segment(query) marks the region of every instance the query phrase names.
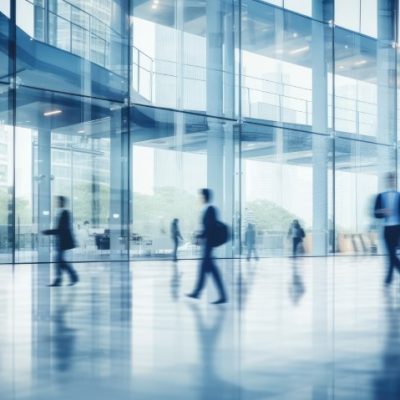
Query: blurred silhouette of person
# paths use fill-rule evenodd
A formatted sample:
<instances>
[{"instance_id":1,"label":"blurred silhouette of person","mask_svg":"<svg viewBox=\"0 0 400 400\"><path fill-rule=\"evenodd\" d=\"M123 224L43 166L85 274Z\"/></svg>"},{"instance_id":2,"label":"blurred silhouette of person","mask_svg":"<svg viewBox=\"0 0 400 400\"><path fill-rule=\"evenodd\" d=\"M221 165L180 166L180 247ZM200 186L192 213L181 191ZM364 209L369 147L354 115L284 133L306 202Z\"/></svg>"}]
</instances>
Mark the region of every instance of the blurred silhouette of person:
<instances>
[{"instance_id":1,"label":"blurred silhouette of person","mask_svg":"<svg viewBox=\"0 0 400 400\"><path fill-rule=\"evenodd\" d=\"M83 224L83 246L85 250L88 247L90 239L90 224L88 220L85 220Z\"/></svg>"},{"instance_id":2,"label":"blurred silhouette of person","mask_svg":"<svg viewBox=\"0 0 400 400\"><path fill-rule=\"evenodd\" d=\"M400 351L399 343L400 321L399 305L397 296L393 297L393 295L389 290L385 294L385 305L379 309L385 311L385 337L381 354L382 360L376 364L378 368L374 369L373 379L371 380L373 384L373 398L376 400L396 400L400 398L400 381L399 377L400 365Z\"/></svg>"},{"instance_id":3,"label":"blurred silhouette of person","mask_svg":"<svg viewBox=\"0 0 400 400\"><path fill-rule=\"evenodd\" d=\"M396 175L393 173L388 173L386 179L387 191L381 193L377 195L374 208L374 214L376 218L384 219L384 239L388 253L388 271L385 280L385 285L389 286L393 279L393 274L395 267L400 273L400 261L396 255L396 251L399 243L400 233L400 195L396 188Z\"/></svg>"},{"instance_id":4,"label":"blurred silhouette of person","mask_svg":"<svg viewBox=\"0 0 400 400\"><path fill-rule=\"evenodd\" d=\"M174 300L178 300L179 296L179 293L181 285L181 279L182 273L178 270L178 265L175 261L172 265L173 269L170 285L171 291L171 295Z\"/></svg>"},{"instance_id":5,"label":"blurred silhouette of person","mask_svg":"<svg viewBox=\"0 0 400 400\"><path fill-rule=\"evenodd\" d=\"M180 232L179 225L179 219L175 218L174 218L171 224L171 237L173 241L173 261L178 261L177 253L178 251L179 242L184 240Z\"/></svg>"},{"instance_id":6,"label":"blurred silhouette of person","mask_svg":"<svg viewBox=\"0 0 400 400\"><path fill-rule=\"evenodd\" d=\"M289 294L292 301L294 305L298 304L300 300L303 296L305 293L305 287L301 271L299 269L297 263L297 262L294 258L292 266L292 280L289 286Z\"/></svg>"},{"instance_id":7,"label":"blurred silhouette of person","mask_svg":"<svg viewBox=\"0 0 400 400\"><path fill-rule=\"evenodd\" d=\"M253 254L255 259L258 261L259 258L257 253L256 246L256 232L255 225L251 223L250 222L247 226L245 233L245 244L247 248L247 260L250 261L251 257L252 252Z\"/></svg>"},{"instance_id":8,"label":"blurred silhouette of person","mask_svg":"<svg viewBox=\"0 0 400 400\"><path fill-rule=\"evenodd\" d=\"M205 281L208 274L211 274L214 280L216 286L219 292L219 299L212 304L222 304L227 302L227 297L218 267L216 265L213 258L213 240L216 232L217 220L217 212L215 207L210 204L212 199L212 191L206 188L205 189L201 189L200 194L201 199L204 205L204 210L202 216L202 232L197 237L202 240L202 249L203 255L201 265L200 264L198 279L194 291L187 297L198 298L205 285Z\"/></svg>"},{"instance_id":9,"label":"blurred silhouette of person","mask_svg":"<svg viewBox=\"0 0 400 400\"><path fill-rule=\"evenodd\" d=\"M55 312L53 321L54 323L54 328L52 336L52 340L54 344L54 353L57 361L56 366L59 371L63 372L70 369L75 350L76 338L76 330L69 327L66 321L66 314L72 310L74 303L74 295L75 291L70 291L68 297L62 301L60 294L61 292L57 292L58 294L55 299Z\"/></svg>"},{"instance_id":10,"label":"blurred silhouette of person","mask_svg":"<svg viewBox=\"0 0 400 400\"><path fill-rule=\"evenodd\" d=\"M230 379L226 377L227 368L236 374L235 358L235 354L231 352L225 355L225 350L227 336L224 332L228 327L228 337L230 337L229 333L230 325L225 324L229 320L228 309L220 308L213 313L203 313L198 304L190 304L190 308L192 312L198 339L198 347L199 355L196 361L196 375L198 378L199 389L197 398L204 400L219 399L236 399L240 398L253 399L260 399L265 398L265 390L256 389L248 387L241 387L240 380ZM226 357L220 357L223 353Z\"/></svg>"},{"instance_id":11,"label":"blurred silhouette of person","mask_svg":"<svg viewBox=\"0 0 400 400\"><path fill-rule=\"evenodd\" d=\"M237 293L236 297L237 299L238 308L241 312L243 310L250 296L251 292L251 288L253 287L256 275L257 270L254 265L251 267L242 268L242 263L239 258L237 281L236 285Z\"/></svg>"},{"instance_id":12,"label":"blurred silhouette of person","mask_svg":"<svg viewBox=\"0 0 400 400\"><path fill-rule=\"evenodd\" d=\"M78 276L71 264L66 261L65 256L65 252L76 247L76 245L72 230L72 219L70 211L65 208L67 200L64 196L58 196L57 199L58 213L56 221L56 228L43 231L43 234L56 236L56 278L50 286L61 286L64 271L69 275L71 286L76 284L79 280Z\"/></svg>"},{"instance_id":13,"label":"blurred silhouette of person","mask_svg":"<svg viewBox=\"0 0 400 400\"><path fill-rule=\"evenodd\" d=\"M299 244L304 240L305 234L304 230L297 219L294 219L291 224L288 232L288 236L292 241L292 256L295 257L297 256L298 248Z\"/></svg>"}]
</instances>

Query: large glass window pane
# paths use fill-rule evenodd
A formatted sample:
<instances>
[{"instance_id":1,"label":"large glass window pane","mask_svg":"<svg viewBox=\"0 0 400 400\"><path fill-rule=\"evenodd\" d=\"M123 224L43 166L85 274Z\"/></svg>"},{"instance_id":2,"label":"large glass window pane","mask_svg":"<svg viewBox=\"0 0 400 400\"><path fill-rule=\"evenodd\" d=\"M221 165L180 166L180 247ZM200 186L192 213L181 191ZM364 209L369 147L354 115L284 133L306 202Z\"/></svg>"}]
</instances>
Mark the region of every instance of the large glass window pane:
<instances>
[{"instance_id":1,"label":"large glass window pane","mask_svg":"<svg viewBox=\"0 0 400 400\"><path fill-rule=\"evenodd\" d=\"M312 15L312 4L313 0L284 0L284 8L289 9L305 15L310 16Z\"/></svg>"},{"instance_id":2,"label":"large glass window pane","mask_svg":"<svg viewBox=\"0 0 400 400\"><path fill-rule=\"evenodd\" d=\"M9 90L8 85L0 84L0 263L10 263L12 260L12 254L14 242L14 228L13 197L13 177L14 173L13 168L13 112L12 108L13 100L12 98L13 92Z\"/></svg>"},{"instance_id":3,"label":"large glass window pane","mask_svg":"<svg viewBox=\"0 0 400 400\"><path fill-rule=\"evenodd\" d=\"M122 259L127 256L127 157L127 135L125 110L120 104L74 96L64 95L38 90L20 88L17 93L16 158L16 225L18 246L15 259L20 262L31 261L47 261L50 254L50 239L39 233L53 224L56 214L54 197L58 195L66 196L69 200L69 205L74 217L74 230L79 247L71 252L73 260Z\"/></svg>"},{"instance_id":4,"label":"large glass window pane","mask_svg":"<svg viewBox=\"0 0 400 400\"><path fill-rule=\"evenodd\" d=\"M335 23L339 26L346 28L353 31L359 32L360 30L361 1L362 0L335 0Z\"/></svg>"},{"instance_id":5,"label":"large glass window pane","mask_svg":"<svg viewBox=\"0 0 400 400\"><path fill-rule=\"evenodd\" d=\"M292 238L289 232L291 224L294 220L298 220L306 234L300 250L305 254L324 254L328 251L329 235L332 223L331 195L332 191L331 160L331 143L328 137L267 126L250 124L245 124L241 135L242 179L241 192L242 214L242 230L243 254L247 252L245 237L246 227L250 224L254 224L257 234L257 243L258 251L261 256L279 256L292 254Z\"/></svg>"},{"instance_id":6,"label":"large glass window pane","mask_svg":"<svg viewBox=\"0 0 400 400\"><path fill-rule=\"evenodd\" d=\"M382 143L393 143L395 116L395 85L393 72L395 67L395 51L390 44L383 43L367 37L345 30L337 28L335 34L335 129L340 134L354 135L367 140L375 140Z\"/></svg>"},{"instance_id":7,"label":"large glass window pane","mask_svg":"<svg viewBox=\"0 0 400 400\"><path fill-rule=\"evenodd\" d=\"M9 4L8 0L1 3L0 8L0 70L0 82L9 82L10 80L12 64L9 58L10 32L10 25Z\"/></svg>"},{"instance_id":8,"label":"large glass window pane","mask_svg":"<svg viewBox=\"0 0 400 400\"><path fill-rule=\"evenodd\" d=\"M361 33L365 34L372 37L377 37L378 23L378 0L362 0L361 5L361 18L360 29Z\"/></svg>"},{"instance_id":9,"label":"large glass window pane","mask_svg":"<svg viewBox=\"0 0 400 400\"><path fill-rule=\"evenodd\" d=\"M131 227L130 249L132 257L171 257L173 245L171 237L171 224L174 218L178 218L183 239L178 250L179 258L198 258L200 249L195 237L200 228L200 214L202 210L198 194L199 188L210 187L214 193L214 203L220 211L220 218L232 226L233 214L234 191L233 183L235 176L233 129L232 123L199 115L174 112L138 106L132 109L131 159L133 219ZM223 255L232 255L232 245L228 245L218 254Z\"/></svg>"},{"instance_id":10,"label":"large glass window pane","mask_svg":"<svg viewBox=\"0 0 400 400\"><path fill-rule=\"evenodd\" d=\"M128 38L129 34L128 1L110 0L99 2L76 0L54 0L47 2L32 2L28 0L17 0L17 70L19 82L27 86L110 99L121 101L127 97L128 67Z\"/></svg>"},{"instance_id":11,"label":"large glass window pane","mask_svg":"<svg viewBox=\"0 0 400 400\"><path fill-rule=\"evenodd\" d=\"M9 18L10 16L10 0L3 0L0 4L0 13L4 15Z\"/></svg>"},{"instance_id":12,"label":"large glass window pane","mask_svg":"<svg viewBox=\"0 0 400 400\"><path fill-rule=\"evenodd\" d=\"M330 120L332 115L331 106L332 55L331 48L332 29L327 25L293 13L252 0L247 0L243 2L242 17L242 85L241 89L242 113L244 118L265 120L271 123L296 125L299 129L325 133L332 127ZM314 86L319 89L312 90Z\"/></svg>"},{"instance_id":13,"label":"large glass window pane","mask_svg":"<svg viewBox=\"0 0 400 400\"><path fill-rule=\"evenodd\" d=\"M151 0L133 3L133 40L132 63L136 65L133 72L132 82L138 82L138 86L132 85L132 101L136 103L152 104L158 106L204 112L210 115L232 117L234 113L235 67L234 53L235 45L235 35L239 34L234 28L234 0L182 2L155 3Z\"/></svg>"},{"instance_id":14,"label":"large glass window pane","mask_svg":"<svg viewBox=\"0 0 400 400\"><path fill-rule=\"evenodd\" d=\"M395 152L393 147L345 139L337 139L335 146L335 211L336 251L342 254L372 254L381 253L386 250L380 240L380 225L374 217L373 210L375 196L384 186L385 173L395 170Z\"/></svg>"}]
</instances>

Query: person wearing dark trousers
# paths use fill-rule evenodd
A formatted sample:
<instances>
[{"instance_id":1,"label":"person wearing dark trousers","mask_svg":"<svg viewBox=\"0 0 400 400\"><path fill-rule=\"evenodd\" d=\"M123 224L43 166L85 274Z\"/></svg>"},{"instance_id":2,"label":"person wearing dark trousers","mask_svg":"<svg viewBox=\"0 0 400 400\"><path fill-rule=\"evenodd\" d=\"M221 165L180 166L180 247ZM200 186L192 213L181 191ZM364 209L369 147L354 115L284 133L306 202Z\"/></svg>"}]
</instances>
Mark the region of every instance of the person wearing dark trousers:
<instances>
[{"instance_id":1,"label":"person wearing dark trousers","mask_svg":"<svg viewBox=\"0 0 400 400\"><path fill-rule=\"evenodd\" d=\"M297 252L299 244L304 240L305 234L304 230L297 219L296 219L294 220L293 220L290 226L288 234L288 237L292 239L292 256L295 257L297 256Z\"/></svg>"},{"instance_id":2,"label":"person wearing dark trousers","mask_svg":"<svg viewBox=\"0 0 400 400\"><path fill-rule=\"evenodd\" d=\"M65 208L67 200L64 196L58 196L57 200L58 210L59 208L55 229L51 229L43 231L43 234L48 235L54 235L56 238L56 255L55 259L56 265L56 276L54 282L48 286L61 286L63 277L63 272L67 273L69 276L71 286L76 284L79 280L78 275L70 263L65 260L65 252L76 247L75 241L72 230L72 220L71 213Z\"/></svg>"},{"instance_id":3,"label":"person wearing dark trousers","mask_svg":"<svg viewBox=\"0 0 400 400\"><path fill-rule=\"evenodd\" d=\"M394 173L388 173L386 178L388 191L379 194L376 198L374 209L374 213L376 218L384 219L385 226L384 229L384 239L388 254L388 269L384 285L389 286L393 279L394 268L400 272L400 261L396 254L397 248L399 244L400 232L400 194L396 189L396 177Z\"/></svg>"},{"instance_id":4,"label":"person wearing dark trousers","mask_svg":"<svg viewBox=\"0 0 400 400\"><path fill-rule=\"evenodd\" d=\"M247 261L250 261L252 253L253 253L255 259L258 261L258 256L256 248L256 232L255 225L251 223L249 223L246 229L245 234L245 244L247 248Z\"/></svg>"},{"instance_id":5,"label":"person wearing dark trousers","mask_svg":"<svg viewBox=\"0 0 400 400\"><path fill-rule=\"evenodd\" d=\"M171 225L171 236L173 243L173 261L178 261L178 257L177 256L179 241L183 241L183 238L180 232L179 225L179 220L176 218L174 218Z\"/></svg>"},{"instance_id":6,"label":"person wearing dark trousers","mask_svg":"<svg viewBox=\"0 0 400 400\"><path fill-rule=\"evenodd\" d=\"M212 199L212 191L209 189L202 189L200 192L201 199L204 205L204 210L202 216L202 232L196 237L202 241L203 250L203 255L199 271L197 282L194 291L187 296L194 298L198 298L204 288L207 275L211 275L219 292L219 299L212 304L222 304L227 302L227 297L219 270L214 261L213 256L213 238L216 232L217 218L217 210L210 204Z\"/></svg>"}]
</instances>

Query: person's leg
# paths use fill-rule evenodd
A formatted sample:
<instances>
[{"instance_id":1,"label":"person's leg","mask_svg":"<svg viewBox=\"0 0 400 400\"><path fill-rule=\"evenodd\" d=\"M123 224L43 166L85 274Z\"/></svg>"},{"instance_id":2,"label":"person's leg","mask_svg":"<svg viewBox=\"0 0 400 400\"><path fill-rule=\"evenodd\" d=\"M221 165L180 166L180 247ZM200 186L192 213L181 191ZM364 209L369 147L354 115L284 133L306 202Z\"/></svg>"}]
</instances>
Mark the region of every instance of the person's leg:
<instances>
[{"instance_id":1,"label":"person's leg","mask_svg":"<svg viewBox=\"0 0 400 400\"><path fill-rule=\"evenodd\" d=\"M78 282L79 279L77 274L76 272L70 263L67 262L65 258L65 251L62 251L61 254L62 254L61 259L62 260L61 265L63 270L67 273L68 273L70 279L70 283L73 284L77 282Z\"/></svg>"},{"instance_id":2,"label":"person's leg","mask_svg":"<svg viewBox=\"0 0 400 400\"><path fill-rule=\"evenodd\" d=\"M394 264L397 270L400 272L400 260L397 256L397 250L399 246L400 242L400 226L396 226L394 229L394 235L395 237L393 238L394 248L394 258L395 264Z\"/></svg>"},{"instance_id":3,"label":"person's leg","mask_svg":"<svg viewBox=\"0 0 400 400\"><path fill-rule=\"evenodd\" d=\"M176 261L177 261L177 256L178 244L178 240L175 239L174 241L173 256L173 260Z\"/></svg>"},{"instance_id":4,"label":"person's leg","mask_svg":"<svg viewBox=\"0 0 400 400\"><path fill-rule=\"evenodd\" d=\"M204 251L202 260L199 267L197 282L195 286L195 288L191 294L188 295L191 297L199 297L201 292L204 288L207 271L209 268L209 252L207 248L205 248Z\"/></svg>"},{"instance_id":5,"label":"person's leg","mask_svg":"<svg viewBox=\"0 0 400 400\"><path fill-rule=\"evenodd\" d=\"M296 255L297 246L296 242L296 238L293 238L292 241L292 256L295 257Z\"/></svg>"},{"instance_id":6,"label":"person's leg","mask_svg":"<svg viewBox=\"0 0 400 400\"><path fill-rule=\"evenodd\" d=\"M255 259L255 250L254 245L251 245L249 252L249 259L253 258L252 257L252 255Z\"/></svg>"},{"instance_id":7,"label":"person's leg","mask_svg":"<svg viewBox=\"0 0 400 400\"><path fill-rule=\"evenodd\" d=\"M298 247L301 241L301 239L299 238L295 238L295 254L297 257L298 251Z\"/></svg>"},{"instance_id":8,"label":"person's leg","mask_svg":"<svg viewBox=\"0 0 400 400\"><path fill-rule=\"evenodd\" d=\"M247 245L247 261L250 261L251 257L251 247L248 243Z\"/></svg>"},{"instance_id":9,"label":"person's leg","mask_svg":"<svg viewBox=\"0 0 400 400\"><path fill-rule=\"evenodd\" d=\"M388 255L388 269L387 274L385 280L385 284L388 285L392 282L393 276L393 270L395 265L397 265L398 260L396 255L397 239L398 239L393 227L385 227L384 232L384 238L387 249Z\"/></svg>"},{"instance_id":10,"label":"person's leg","mask_svg":"<svg viewBox=\"0 0 400 400\"><path fill-rule=\"evenodd\" d=\"M210 249L209 264L209 270L207 270L211 273L219 293L220 298L214 303L219 303L226 302L227 298L225 290L221 276L218 266L215 263L211 253L213 251L211 250Z\"/></svg>"},{"instance_id":11,"label":"person's leg","mask_svg":"<svg viewBox=\"0 0 400 400\"><path fill-rule=\"evenodd\" d=\"M54 270L55 268L55 278L52 284L50 285L54 286L58 286L61 285L62 281L62 251L58 249L57 248L56 252Z\"/></svg>"},{"instance_id":12,"label":"person's leg","mask_svg":"<svg viewBox=\"0 0 400 400\"><path fill-rule=\"evenodd\" d=\"M255 245L254 244L253 249L254 255L256 260L258 261L259 259L257 250Z\"/></svg>"}]
</instances>

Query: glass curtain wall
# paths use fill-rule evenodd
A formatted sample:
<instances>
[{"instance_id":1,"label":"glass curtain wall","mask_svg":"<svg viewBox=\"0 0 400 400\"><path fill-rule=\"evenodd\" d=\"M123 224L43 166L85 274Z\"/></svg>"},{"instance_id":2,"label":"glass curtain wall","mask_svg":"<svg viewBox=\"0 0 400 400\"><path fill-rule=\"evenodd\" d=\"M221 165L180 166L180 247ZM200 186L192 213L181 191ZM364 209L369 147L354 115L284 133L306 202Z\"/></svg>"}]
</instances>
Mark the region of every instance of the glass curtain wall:
<instances>
[{"instance_id":1,"label":"glass curtain wall","mask_svg":"<svg viewBox=\"0 0 400 400\"><path fill-rule=\"evenodd\" d=\"M234 200L233 196L235 173L235 152L234 129L232 121L208 117L195 114L176 112L142 106L131 109L132 126L131 137L131 157L130 164L132 180L132 216L130 248L131 257L142 257L151 256L159 258L171 257L173 245L171 234L172 221L178 218L181 237L177 254L181 258L197 258L201 254L196 236L200 229L201 214L203 206L200 201L199 188L210 187L213 192L213 203L219 208L219 218L233 225ZM218 255L232 257L232 246L226 246Z\"/></svg>"},{"instance_id":2,"label":"glass curtain wall","mask_svg":"<svg viewBox=\"0 0 400 400\"><path fill-rule=\"evenodd\" d=\"M51 247L51 239L40 232L51 226L57 214L55 196L64 196L68 198L68 205L74 217L74 229L78 247L73 250L73 260L109 259L123 259L127 257L128 249L127 239L128 205L127 156L128 139L127 118L125 107L118 103L21 87L17 91L17 103L15 141L16 154L15 167L16 175L15 190L16 262L47 261Z\"/></svg>"},{"instance_id":3,"label":"glass curtain wall","mask_svg":"<svg viewBox=\"0 0 400 400\"><path fill-rule=\"evenodd\" d=\"M51 242L39 233L50 225L55 216L54 195L68 196L79 245L72 257L77 260L171 257L170 223L178 217L183 237L179 250L181 258L197 258L199 249L192 237L199 228L198 188L211 187L222 218L232 226L233 242L219 253L221 257L246 255L245 233L249 223L255 225L260 256L290 255L289 224L297 218L307 234L301 251L306 255L379 253L383 250L371 209L374 194L383 188L384 174L397 168L398 89L397 84L398 60L394 0L317 0L293 1L231 0L167 1L145 0L22 0L0 2L0 262L48 261Z\"/></svg>"}]
</instances>

